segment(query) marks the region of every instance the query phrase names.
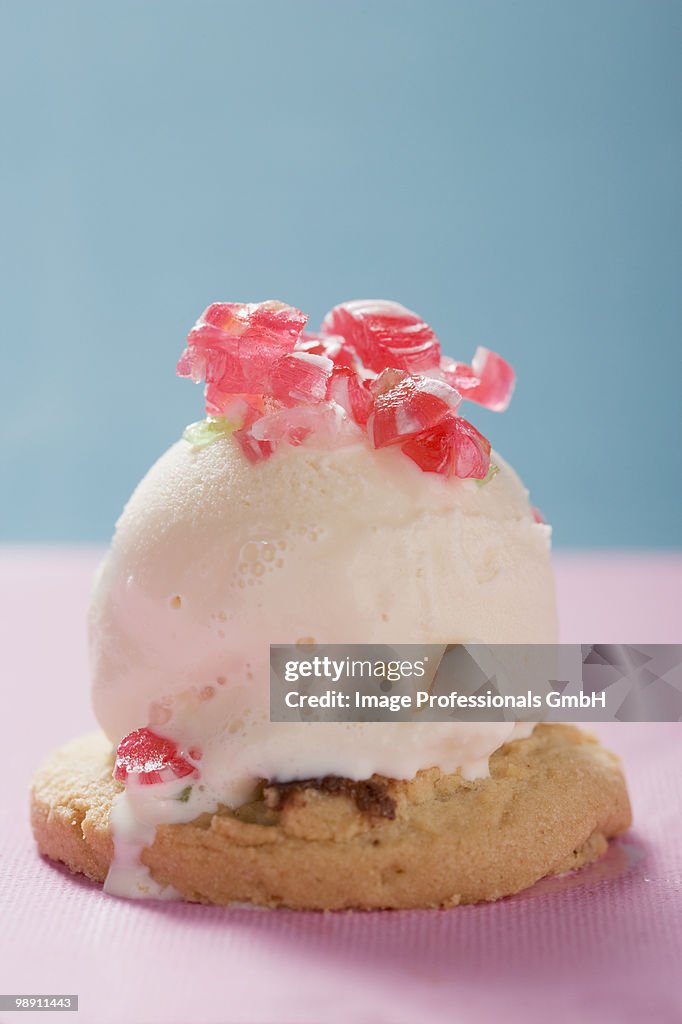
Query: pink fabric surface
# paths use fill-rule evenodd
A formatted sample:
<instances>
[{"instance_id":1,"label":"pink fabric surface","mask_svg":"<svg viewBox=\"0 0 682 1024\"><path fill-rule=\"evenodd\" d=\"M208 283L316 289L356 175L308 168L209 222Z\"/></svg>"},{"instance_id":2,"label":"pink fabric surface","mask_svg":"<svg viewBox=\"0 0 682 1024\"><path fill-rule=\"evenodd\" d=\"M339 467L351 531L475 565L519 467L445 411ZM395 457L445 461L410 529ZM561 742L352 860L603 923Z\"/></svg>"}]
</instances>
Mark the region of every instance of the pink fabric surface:
<instances>
[{"instance_id":1,"label":"pink fabric surface","mask_svg":"<svg viewBox=\"0 0 682 1024\"><path fill-rule=\"evenodd\" d=\"M188 1024L316 1024L320 1022L461 1022L483 1024L503 1017L507 1023L682 1021L682 723L603 726L602 737L623 757L634 805L635 829L597 864L580 873L540 883L529 892L494 904L447 911L321 914L127 902L104 896L97 887L41 860L36 854L27 821L27 793L32 773L47 750L94 726L88 703L84 616L92 572L100 552L93 549L6 548L0 555L0 616L3 699L4 780L0 816L0 993L79 993L81 1024ZM564 641L577 642L681 642L682 555L628 555L583 554L556 558ZM0 1020L30 1023L38 1014L0 1013Z\"/></svg>"}]
</instances>

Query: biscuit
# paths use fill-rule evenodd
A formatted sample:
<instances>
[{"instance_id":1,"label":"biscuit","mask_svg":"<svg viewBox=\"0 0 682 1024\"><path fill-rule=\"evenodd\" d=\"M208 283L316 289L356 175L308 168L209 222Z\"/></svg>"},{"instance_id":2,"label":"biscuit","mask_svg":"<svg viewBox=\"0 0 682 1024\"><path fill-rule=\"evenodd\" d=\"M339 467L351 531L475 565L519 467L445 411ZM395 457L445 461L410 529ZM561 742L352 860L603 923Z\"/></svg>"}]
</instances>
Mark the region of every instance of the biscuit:
<instances>
[{"instance_id":1,"label":"biscuit","mask_svg":"<svg viewBox=\"0 0 682 1024\"><path fill-rule=\"evenodd\" d=\"M153 844L141 853L156 882L174 887L185 900L216 904L238 902L303 909L359 909L444 907L499 899L528 887L541 878L579 868L603 854L609 837L625 831L632 822L628 796L618 759L587 734L571 725L538 725L531 737L506 744L490 757L490 777L474 781L428 768L407 782L378 776L359 782L334 777L281 784L263 783L258 799L235 810L221 808L190 823L158 826ZM36 775L32 791L32 828L41 853L98 882L104 881L113 852L108 813L121 784L112 779L112 747L101 733L79 738L52 754Z\"/></svg>"}]
</instances>

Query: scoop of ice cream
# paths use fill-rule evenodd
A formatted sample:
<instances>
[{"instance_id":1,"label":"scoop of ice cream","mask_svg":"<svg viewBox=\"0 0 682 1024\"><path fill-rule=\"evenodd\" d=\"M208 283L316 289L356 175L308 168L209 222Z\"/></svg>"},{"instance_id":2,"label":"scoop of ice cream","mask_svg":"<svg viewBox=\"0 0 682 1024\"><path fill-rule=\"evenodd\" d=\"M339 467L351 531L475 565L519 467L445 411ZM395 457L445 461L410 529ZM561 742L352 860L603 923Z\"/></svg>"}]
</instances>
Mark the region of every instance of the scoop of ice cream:
<instances>
[{"instance_id":1,"label":"scoop of ice cream","mask_svg":"<svg viewBox=\"0 0 682 1024\"><path fill-rule=\"evenodd\" d=\"M335 449L283 445L267 460L252 466L235 440L226 436L199 450L184 440L174 445L151 469L128 502L97 580L90 613L90 643L95 713L114 745L130 732L147 725L202 754L199 790L205 802L238 803L248 799L259 779L291 780L332 774L360 780L376 773L404 779L429 766L485 775L488 756L513 734L511 723L270 723L269 718L269 643L553 643L558 639L549 552L550 528L534 520L526 491L514 471L496 454L499 471L488 483L425 472L395 447L374 451L365 437Z\"/></svg>"}]
</instances>

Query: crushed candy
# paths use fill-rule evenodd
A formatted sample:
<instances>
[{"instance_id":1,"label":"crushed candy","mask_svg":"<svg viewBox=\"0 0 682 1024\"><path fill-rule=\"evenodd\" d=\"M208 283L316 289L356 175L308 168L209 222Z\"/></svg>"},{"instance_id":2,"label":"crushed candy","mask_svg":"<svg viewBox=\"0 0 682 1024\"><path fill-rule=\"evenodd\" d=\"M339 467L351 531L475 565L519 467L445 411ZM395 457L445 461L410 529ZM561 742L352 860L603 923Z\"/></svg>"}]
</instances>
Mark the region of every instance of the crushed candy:
<instances>
[{"instance_id":1,"label":"crushed candy","mask_svg":"<svg viewBox=\"0 0 682 1024\"><path fill-rule=\"evenodd\" d=\"M264 407L263 396L256 394L235 394L224 392L215 384L207 384L205 390L206 409L208 416L218 417L227 419L236 426L241 426L251 421L262 413Z\"/></svg>"},{"instance_id":2,"label":"crushed candy","mask_svg":"<svg viewBox=\"0 0 682 1024\"><path fill-rule=\"evenodd\" d=\"M207 308L188 335L186 348L177 365L177 375L191 378L196 381L203 379L224 394L267 393L270 373L274 363L281 357L292 351L307 321L307 316L299 310L278 301L273 300L261 303L215 303Z\"/></svg>"},{"instance_id":3,"label":"crushed candy","mask_svg":"<svg viewBox=\"0 0 682 1024\"><path fill-rule=\"evenodd\" d=\"M473 401L493 411L502 412L508 407L515 386L515 375L511 366L497 354L483 347L477 347L471 366L459 363L446 357L441 358L440 368L443 379L447 381L468 400Z\"/></svg>"},{"instance_id":4,"label":"crushed candy","mask_svg":"<svg viewBox=\"0 0 682 1024\"><path fill-rule=\"evenodd\" d=\"M335 365L329 379L326 398L340 406L353 421L361 426L366 424L373 407L373 398L368 383L360 377L350 366L342 365Z\"/></svg>"},{"instance_id":5,"label":"crushed candy","mask_svg":"<svg viewBox=\"0 0 682 1024\"><path fill-rule=\"evenodd\" d=\"M476 430L474 426L463 418L450 413L432 428L403 444L402 451L426 472L433 472L445 475L483 480L489 472L491 446L488 440Z\"/></svg>"},{"instance_id":6,"label":"crushed candy","mask_svg":"<svg viewBox=\"0 0 682 1024\"><path fill-rule=\"evenodd\" d=\"M160 736L148 728L141 728L127 735L118 745L113 775L115 779L124 782L133 779L142 784L154 784L172 781L188 776L198 776L197 767L180 753L177 745L173 740Z\"/></svg>"},{"instance_id":7,"label":"crushed candy","mask_svg":"<svg viewBox=\"0 0 682 1024\"><path fill-rule=\"evenodd\" d=\"M309 435L314 433L316 443L323 447L339 446L357 439L360 435L358 428L349 419L339 405L327 402L317 405L304 405L270 412L252 424L250 431L254 439L276 446L283 441L296 445L303 443Z\"/></svg>"},{"instance_id":8,"label":"crushed candy","mask_svg":"<svg viewBox=\"0 0 682 1024\"><path fill-rule=\"evenodd\" d=\"M332 360L326 355L314 354L309 351L295 351L278 359L274 364L270 373L269 386L269 395L289 406L307 402L320 402L326 398L327 384L334 366Z\"/></svg>"},{"instance_id":9,"label":"crushed candy","mask_svg":"<svg viewBox=\"0 0 682 1024\"><path fill-rule=\"evenodd\" d=\"M343 338L337 336L303 331L296 343L296 350L309 352L311 354L328 356L335 365L343 365L357 368L357 361L353 353L345 344Z\"/></svg>"},{"instance_id":10,"label":"crushed candy","mask_svg":"<svg viewBox=\"0 0 682 1024\"><path fill-rule=\"evenodd\" d=\"M240 446L244 454L249 461L253 463L257 463L265 460L274 452L275 446L268 440L261 440L253 436L252 425L236 430L233 436Z\"/></svg>"},{"instance_id":11,"label":"crushed candy","mask_svg":"<svg viewBox=\"0 0 682 1024\"><path fill-rule=\"evenodd\" d=\"M384 300L355 300L334 307L323 320L322 333L341 336L357 355L362 365L376 372L389 368L402 369L412 373L426 372L438 367L440 358L440 345L432 329L416 314L395 302Z\"/></svg>"},{"instance_id":12,"label":"crushed candy","mask_svg":"<svg viewBox=\"0 0 682 1024\"><path fill-rule=\"evenodd\" d=\"M418 377L403 373L402 379L395 379L395 371L387 370L383 374L390 374L393 379L389 386L375 394L373 409L367 423L367 431L374 448L380 448L414 438L436 426L444 417L455 410L461 402L461 395L448 384L435 378Z\"/></svg>"},{"instance_id":13,"label":"crushed candy","mask_svg":"<svg viewBox=\"0 0 682 1024\"><path fill-rule=\"evenodd\" d=\"M258 463L269 458L281 443L297 447L312 439L316 446L331 447L353 442L365 434L375 449L396 445L424 471L488 483L499 469L490 459L490 442L458 413L461 402L467 400L501 412L509 405L516 380L511 366L496 353L479 346L469 366L442 355L439 341L431 327L416 314L394 301L359 300L335 306L325 317L319 333L306 332L307 316L296 308L274 300L258 303L216 303L209 305L190 332L177 367L178 375L205 382L206 420L189 426L183 436L195 449L232 434L248 461Z\"/></svg>"}]
</instances>

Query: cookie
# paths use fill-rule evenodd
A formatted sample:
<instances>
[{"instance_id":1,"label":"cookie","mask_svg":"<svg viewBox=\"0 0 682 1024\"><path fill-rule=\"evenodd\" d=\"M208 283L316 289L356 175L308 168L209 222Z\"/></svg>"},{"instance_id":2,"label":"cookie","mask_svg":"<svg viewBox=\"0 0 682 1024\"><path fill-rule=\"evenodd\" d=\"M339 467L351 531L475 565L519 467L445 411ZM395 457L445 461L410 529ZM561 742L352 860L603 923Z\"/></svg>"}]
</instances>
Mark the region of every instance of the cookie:
<instances>
[{"instance_id":1,"label":"cookie","mask_svg":"<svg viewBox=\"0 0 682 1024\"><path fill-rule=\"evenodd\" d=\"M407 782L376 776L360 782L333 777L280 784L264 783L258 799L235 810L224 808L186 824L158 826L153 844L141 856L157 883L173 886L185 900L217 904L239 902L304 909L447 907L496 899L522 890L543 877L579 868L604 853L609 838L629 828L632 814L618 759L589 735L570 725L539 725L530 738L509 743L491 755L489 778L470 781L429 768ZM112 777L113 750L102 733L79 738L51 755L36 775L32 791L32 827L41 853L96 881L103 882L114 850L108 820L112 799L121 787Z\"/></svg>"}]
</instances>

